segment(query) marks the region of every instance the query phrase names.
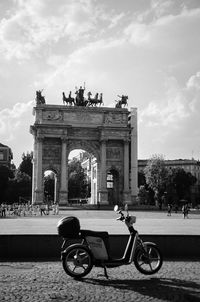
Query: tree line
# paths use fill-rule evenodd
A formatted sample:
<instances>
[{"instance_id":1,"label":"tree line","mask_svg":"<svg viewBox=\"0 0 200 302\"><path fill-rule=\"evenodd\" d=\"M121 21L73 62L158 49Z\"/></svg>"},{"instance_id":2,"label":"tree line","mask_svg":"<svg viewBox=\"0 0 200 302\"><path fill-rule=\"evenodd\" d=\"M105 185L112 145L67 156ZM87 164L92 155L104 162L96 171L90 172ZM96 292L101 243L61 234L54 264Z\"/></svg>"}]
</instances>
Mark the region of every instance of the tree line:
<instances>
[{"instance_id":1,"label":"tree line","mask_svg":"<svg viewBox=\"0 0 200 302\"><path fill-rule=\"evenodd\" d=\"M186 201L191 202L191 188L196 182L198 179L189 172L187 172L182 168L170 168L166 167L165 162L163 155L154 155L149 160L144 170L139 172L138 177L139 191L138 195L141 203L146 204L155 204L160 207L164 204L174 204L178 205L182 202Z\"/></svg>"},{"instance_id":2,"label":"tree line","mask_svg":"<svg viewBox=\"0 0 200 302\"><path fill-rule=\"evenodd\" d=\"M17 169L13 163L10 168L4 165L0 165L0 204L3 203L11 204L14 203L23 203L31 200L32 192L32 172L33 166L32 162L33 158L33 152L22 153L22 161ZM90 192L90 181L88 180L83 168L82 169L81 163L77 159L73 159L69 164L68 198L85 198L89 196ZM54 201L54 174L50 174L44 177L44 191L45 201Z\"/></svg>"},{"instance_id":3,"label":"tree line","mask_svg":"<svg viewBox=\"0 0 200 302\"><path fill-rule=\"evenodd\" d=\"M186 200L190 202L191 192L191 186L195 184L197 180L195 176L181 168L167 168L165 165L165 161L163 155L153 155L148 161L147 165L143 171L138 173L138 185L139 189L138 196L141 204L155 204L159 207L163 203L177 203L181 200ZM33 152L22 153L22 161L17 169L13 164L10 168L0 164L0 203L13 203L31 199L32 191L32 172L33 166L32 162L33 156ZM79 198L86 198L90 196L91 184L81 165L81 162L75 159L69 162L68 189L68 199ZM54 200L54 176L50 175L44 177L44 189L45 195L48 195L49 200Z\"/></svg>"}]
</instances>

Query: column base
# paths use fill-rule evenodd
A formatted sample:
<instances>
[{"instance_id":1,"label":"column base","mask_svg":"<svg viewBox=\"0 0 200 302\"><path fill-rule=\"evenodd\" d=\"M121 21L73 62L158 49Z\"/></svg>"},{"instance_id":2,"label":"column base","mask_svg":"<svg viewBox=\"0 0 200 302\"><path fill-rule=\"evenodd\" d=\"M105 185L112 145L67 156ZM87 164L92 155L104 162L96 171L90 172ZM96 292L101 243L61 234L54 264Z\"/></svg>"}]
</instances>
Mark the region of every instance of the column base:
<instances>
[{"instance_id":1,"label":"column base","mask_svg":"<svg viewBox=\"0 0 200 302\"><path fill-rule=\"evenodd\" d=\"M66 191L60 191L59 196L59 205L68 205L68 192Z\"/></svg>"},{"instance_id":2,"label":"column base","mask_svg":"<svg viewBox=\"0 0 200 302\"><path fill-rule=\"evenodd\" d=\"M39 205L43 203L43 191L39 190L36 189L34 193L34 195L33 199L32 204L37 205Z\"/></svg>"},{"instance_id":3,"label":"column base","mask_svg":"<svg viewBox=\"0 0 200 302\"><path fill-rule=\"evenodd\" d=\"M98 197L99 197L98 200L100 205L108 205L109 204L108 199L108 194L107 190L101 190L100 192L99 190Z\"/></svg>"},{"instance_id":4,"label":"column base","mask_svg":"<svg viewBox=\"0 0 200 302\"><path fill-rule=\"evenodd\" d=\"M124 191L123 194L123 203L129 205L133 204L132 203L131 199L131 195L130 191Z\"/></svg>"},{"instance_id":5,"label":"column base","mask_svg":"<svg viewBox=\"0 0 200 302\"><path fill-rule=\"evenodd\" d=\"M138 198L137 195L131 195L131 203L132 205L136 205L141 204L138 202Z\"/></svg>"}]
</instances>

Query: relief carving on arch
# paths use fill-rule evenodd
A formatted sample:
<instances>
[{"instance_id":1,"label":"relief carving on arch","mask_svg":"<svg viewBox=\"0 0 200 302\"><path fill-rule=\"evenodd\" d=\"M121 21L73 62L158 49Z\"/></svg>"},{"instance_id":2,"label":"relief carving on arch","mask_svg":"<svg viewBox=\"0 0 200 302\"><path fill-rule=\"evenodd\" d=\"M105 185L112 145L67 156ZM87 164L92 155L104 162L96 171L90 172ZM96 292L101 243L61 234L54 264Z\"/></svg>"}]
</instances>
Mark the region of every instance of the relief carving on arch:
<instances>
[{"instance_id":1,"label":"relief carving on arch","mask_svg":"<svg viewBox=\"0 0 200 302\"><path fill-rule=\"evenodd\" d=\"M89 124L87 123L98 124L102 124L103 119L103 115L98 113L88 112L84 110L83 111L73 112L65 112L64 115L64 121L70 122L71 124L78 123L83 123Z\"/></svg>"},{"instance_id":2,"label":"relief carving on arch","mask_svg":"<svg viewBox=\"0 0 200 302\"><path fill-rule=\"evenodd\" d=\"M120 160L122 156L122 152L121 148L111 147L107 147L106 151L106 155L107 159L111 159L116 160L116 159Z\"/></svg>"},{"instance_id":3,"label":"relief carving on arch","mask_svg":"<svg viewBox=\"0 0 200 302\"><path fill-rule=\"evenodd\" d=\"M127 122L127 118L126 115L117 113L110 112L106 114L105 117L105 123L108 124L123 124Z\"/></svg>"},{"instance_id":4,"label":"relief carving on arch","mask_svg":"<svg viewBox=\"0 0 200 302\"><path fill-rule=\"evenodd\" d=\"M43 147L43 160L48 162L53 161L51 162L58 164L56 163L60 163L61 153L61 149L59 145L55 146L54 145L44 144Z\"/></svg>"},{"instance_id":5,"label":"relief carving on arch","mask_svg":"<svg viewBox=\"0 0 200 302\"><path fill-rule=\"evenodd\" d=\"M61 112L58 110L47 110L49 111L44 111L43 114L43 119L46 120L63 120L63 116L62 112Z\"/></svg>"}]
</instances>

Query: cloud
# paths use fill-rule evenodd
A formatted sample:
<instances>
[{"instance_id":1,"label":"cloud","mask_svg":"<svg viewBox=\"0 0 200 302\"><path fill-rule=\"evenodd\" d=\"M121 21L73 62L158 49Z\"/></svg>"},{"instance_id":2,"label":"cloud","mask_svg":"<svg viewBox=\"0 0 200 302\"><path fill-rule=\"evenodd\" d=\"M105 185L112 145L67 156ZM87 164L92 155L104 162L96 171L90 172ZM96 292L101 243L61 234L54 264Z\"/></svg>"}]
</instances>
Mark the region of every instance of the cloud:
<instances>
[{"instance_id":1,"label":"cloud","mask_svg":"<svg viewBox=\"0 0 200 302\"><path fill-rule=\"evenodd\" d=\"M192 77L188 80L187 85L187 89L191 89L198 90L200 89L200 72L197 72L196 75L190 76Z\"/></svg>"},{"instance_id":2,"label":"cloud","mask_svg":"<svg viewBox=\"0 0 200 302\"><path fill-rule=\"evenodd\" d=\"M146 22L146 20L138 21L138 19L131 22L124 30L124 34L129 42L133 44L133 45L146 47L147 49L163 53L165 54L167 50L168 52L167 58L173 59L170 54L184 55L184 54L188 55L188 52L196 53L196 47L199 47L200 41L199 32L195 29L200 27L200 8L193 9L189 9L183 8L179 14L173 15L169 13L165 15L161 14L156 18L151 20L151 22Z\"/></svg>"},{"instance_id":3,"label":"cloud","mask_svg":"<svg viewBox=\"0 0 200 302\"><path fill-rule=\"evenodd\" d=\"M32 138L30 132L29 134L29 129L31 122L33 119L32 113L33 101L25 103L18 103L14 105L11 109L6 108L0 111L0 134L2 143L8 145L12 149L14 157L14 163L18 164L20 160L20 156L21 156L23 152L30 151L32 150Z\"/></svg>"},{"instance_id":4,"label":"cloud","mask_svg":"<svg viewBox=\"0 0 200 302\"><path fill-rule=\"evenodd\" d=\"M107 28L113 28L123 18L124 14L105 14L101 5L93 1L87 0L70 1L61 0L57 1L51 0L32 0L28 1L21 0L16 1L17 7L14 12L12 9L12 14L2 20L0 24L0 30L1 52L9 59L13 57L16 57L20 59L30 59L30 55L32 55L40 49L53 46L60 41L64 43L65 48L71 47L71 44L75 43L78 41L80 45L84 41L90 39L95 39L101 31L97 30L99 25L108 24Z\"/></svg>"},{"instance_id":5,"label":"cloud","mask_svg":"<svg viewBox=\"0 0 200 302\"><path fill-rule=\"evenodd\" d=\"M27 103L18 103L14 105L11 109L6 108L0 111L0 118L1 124L0 129L0 133L2 137L6 138L7 141L11 140L14 136L14 131L24 124L24 116L32 111L31 109L33 106L33 101L31 101Z\"/></svg>"},{"instance_id":6,"label":"cloud","mask_svg":"<svg viewBox=\"0 0 200 302\"><path fill-rule=\"evenodd\" d=\"M152 145L157 145L153 153L157 152L159 148L163 150L168 149L169 153L171 148L171 153L175 157L176 151L182 147L182 153L190 153L189 149L194 148L193 144L199 140L200 132L200 122L199 117L200 105L199 101L200 97L200 72L198 72L189 78L184 87L180 87L175 78L169 78L166 84L167 88L164 100L154 100L143 110L139 114L139 126L142 131L142 137L145 136L151 137Z\"/></svg>"}]
</instances>

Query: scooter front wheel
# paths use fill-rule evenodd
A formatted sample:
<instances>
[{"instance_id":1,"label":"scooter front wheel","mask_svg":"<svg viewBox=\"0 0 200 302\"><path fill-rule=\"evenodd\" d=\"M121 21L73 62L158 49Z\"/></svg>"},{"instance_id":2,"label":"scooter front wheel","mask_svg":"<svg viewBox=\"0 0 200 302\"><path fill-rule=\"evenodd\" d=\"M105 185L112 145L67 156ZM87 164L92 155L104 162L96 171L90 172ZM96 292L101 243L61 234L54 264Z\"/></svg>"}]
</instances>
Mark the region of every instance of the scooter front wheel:
<instances>
[{"instance_id":1,"label":"scooter front wheel","mask_svg":"<svg viewBox=\"0 0 200 302\"><path fill-rule=\"evenodd\" d=\"M90 251L87 247L80 244L75 244L73 245L68 247L63 254L62 261L63 267L66 273L70 276L76 278L81 278L87 275L91 270L93 266L92 255Z\"/></svg>"},{"instance_id":2,"label":"scooter front wheel","mask_svg":"<svg viewBox=\"0 0 200 302\"><path fill-rule=\"evenodd\" d=\"M135 253L134 261L135 267L136 265L137 270L143 274L147 275L151 275L159 271L162 265L163 261L162 255L160 251L156 245L150 243L146 243L148 244L145 244L145 248L138 248Z\"/></svg>"}]
</instances>

